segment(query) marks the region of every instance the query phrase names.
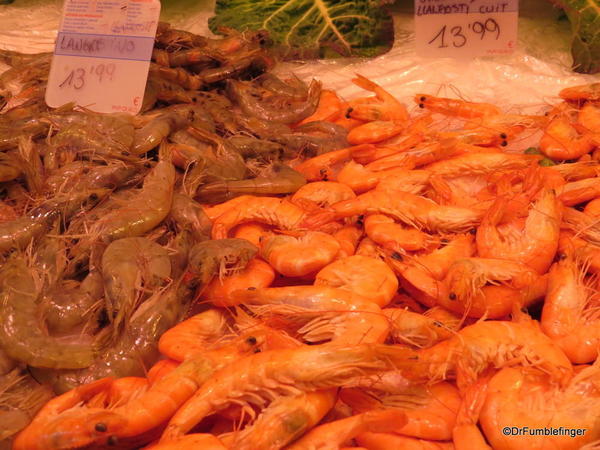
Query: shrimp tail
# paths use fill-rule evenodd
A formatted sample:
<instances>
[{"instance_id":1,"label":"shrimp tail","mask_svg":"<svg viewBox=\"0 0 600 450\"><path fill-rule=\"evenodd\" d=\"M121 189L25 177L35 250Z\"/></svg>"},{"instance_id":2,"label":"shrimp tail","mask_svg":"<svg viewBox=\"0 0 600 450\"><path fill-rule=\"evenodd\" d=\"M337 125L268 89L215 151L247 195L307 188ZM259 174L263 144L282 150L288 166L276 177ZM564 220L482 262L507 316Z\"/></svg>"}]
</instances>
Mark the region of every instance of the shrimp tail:
<instances>
[{"instance_id":1,"label":"shrimp tail","mask_svg":"<svg viewBox=\"0 0 600 450\"><path fill-rule=\"evenodd\" d=\"M300 228L306 228L312 230L316 230L336 220L336 215L334 211L330 209L322 209L312 214L308 214L306 218L300 223Z\"/></svg>"}]
</instances>

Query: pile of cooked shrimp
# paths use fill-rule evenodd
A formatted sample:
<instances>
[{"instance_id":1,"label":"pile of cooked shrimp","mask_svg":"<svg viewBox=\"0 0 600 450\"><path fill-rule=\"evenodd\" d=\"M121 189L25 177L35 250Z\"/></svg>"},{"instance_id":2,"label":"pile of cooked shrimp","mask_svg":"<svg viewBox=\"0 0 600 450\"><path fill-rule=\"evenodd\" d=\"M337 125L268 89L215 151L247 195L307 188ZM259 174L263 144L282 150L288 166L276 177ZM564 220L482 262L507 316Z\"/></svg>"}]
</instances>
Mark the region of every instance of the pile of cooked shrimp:
<instances>
[{"instance_id":1,"label":"pile of cooked shrimp","mask_svg":"<svg viewBox=\"0 0 600 450\"><path fill-rule=\"evenodd\" d=\"M223 39L207 39L162 24L159 28L142 115L100 114L70 105L50 110L42 102L50 56L3 53L0 58L13 67L0 76L0 254L0 441L15 449L130 448L175 449L451 449L592 448L600 439L599 292L600 244L600 83L563 89L554 105L543 108L538 115L507 114L494 105L417 94L412 109L361 75L352 81L370 94L349 101L313 82L274 77L262 33L230 33ZM506 427L529 427L535 434L505 433Z\"/></svg>"}]
</instances>

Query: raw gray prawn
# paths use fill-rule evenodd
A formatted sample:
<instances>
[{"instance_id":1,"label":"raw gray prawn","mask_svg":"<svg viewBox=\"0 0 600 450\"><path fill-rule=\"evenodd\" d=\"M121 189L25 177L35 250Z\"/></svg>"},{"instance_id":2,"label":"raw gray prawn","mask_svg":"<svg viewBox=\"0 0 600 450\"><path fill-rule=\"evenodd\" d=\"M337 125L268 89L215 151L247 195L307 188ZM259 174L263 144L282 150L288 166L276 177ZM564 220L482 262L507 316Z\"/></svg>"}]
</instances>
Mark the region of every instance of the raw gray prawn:
<instances>
[{"instance_id":1,"label":"raw gray prawn","mask_svg":"<svg viewBox=\"0 0 600 450\"><path fill-rule=\"evenodd\" d=\"M114 241L107 247L102 256L102 275L104 279L106 308L112 324L114 336L120 333L141 300L144 289L152 290L166 283L171 273L171 265L168 252L161 246L144 237L130 237Z\"/></svg>"},{"instance_id":2,"label":"raw gray prawn","mask_svg":"<svg viewBox=\"0 0 600 450\"><path fill-rule=\"evenodd\" d=\"M98 236L101 241L108 242L121 238L131 236L139 236L151 230L164 220L171 208L175 176L175 169L170 161L160 160L144 179L143 186L139 193L132 198L129 205L112 211L93 225L90 232L91 236Z\"/></svg>"},{"instance_id":3,"label":"raw gray prawn","mask_svg":"<svg viewBox=\"0 0 600 450\"><path fill-rule=\"evenodd\" d=\"M4 320L0 325L0 345L11 358L21 361L33 367L43 367L55 369L64 368L84 368L92 364L94 359L94 353L91 345L69 342L63 342L44 333L37 318L38 302L40 294L40 276L35 269L29 268L23 256L13 255L3 266L0 275L1 290L0 297L0 312Z\"/></svg>"},{"instance_id":4,"label":"raw gray prawn","mask_svg":"<svg viewBox=\"0 0 600 450\"><path fill-rule=\"evenodd\" d=\"M210 238L212 223L204 211L201 205L190 197L182 193L175 193L173 197L172 208L171 206L170 217L180 231L189 230L198 242L206 240Z\"/></svg>"},{"instance_id":5,"label":"raw gray prawn","mask_svg":"<svg viewBox=\"0 0 600 450\"><path fill-rule=\"evenodd\" d=\"M291 194L307 183L305 177L297 171L282 163L276 163L267 169L265 174L257 177L243 180L221 181L206 184L200 187L196 193L198 200L205 203L213 203L225 201L240 195L262 195L285 194Z\"/></svg>"},{"instance_id":6,"label":"raw gray prawn","mask_svg":"<svg viewBox=\"0 0 600 450\"><path fill-rule=\"evenodd\" d=\"M58 196L41 204L33 209L25 215L13 221L0 223L0 253L7 251L14 248L23 248L29 244L32 240L37 238L50 229L57 219L62 218L67 220L80 209L85 209L90 208L109 193L109 189L97 189L70 194L67 196Z\"/></svg>"},{"instance_id":7,"label":"raw gray prawn","mask_svg":"<svg viewBox=\"0 0 600 450\"><path fill-rule=\"evenodd\" d=\"M21 370L15 369L8 373L0 376L0 446L4 443L18 432L29 424L39 409L54 396L50 388L39 384L28 374L23 374Z\"/></svg>"},{"instance_id":8,"label":"raw gray prawn","mask_svg":"<svg viewBox=\"0 0 600 450\"><path fill-rule=\"evenodd\" d=\"M147 369L155 363L159 357L157 347L160 336L181 320L193 297L194 286L179 280L164 288L158 290L136 310L122 332L107 350L103 351L88 368L77 370L63 370L59 371L35 370L34 374L36 378L49 383L57 393L62 393L81 385L109 376L117 377L130 376L145 376ZM97 347L104 348L113 339L106 341L110 336L111 330L107 328L105 333L100 333L96 338Z\"/></svg>"},{"instance_id":9,"label":"raw gray prawn","mask_svg":"<svg viewBox=\"0 0 600 450\"><path fill-rule=\"evenodd\" d=\"M238 103L244 113L256 117L260 119L269 121L289 124L296 123L313 114L318 105L321 89L321 84L314 80L310 83L306 99L301 101L294 99L287 99L282 95L280 101L281 105L277 107L263 100L259 100L252 95L252 90L251 85L240 81L228 80L227 85L227 91L230 97Z\"/></svg>"},{"instance_id":10,"label":"raw gray prawn","mask_svg":"<svg viewBox=\"0 0 600 450\"><path fill-rule=\"evenodd\" d=\"M257 254L258 248L245 239L233 239L220 239L205 241L195 245L190 251L189 260L189 272L197 278L202 286L206 285L215 276L221 277L239 272L245 268L247 263Z\"/></svg>"},{"instance_id":11,"label":"raw gray prawn","mask_svg":"<svg viewBox=\"0 0 600 450\"><path fill-rule=\"evenodd\" d=\"M133 145L131 149L134 154L139 155L147 152L156 147L170 134L187 126L189 122L184 116L171 112L156 117L141 128L135 131L135 136Z\"/></svg>"}]
</instances>

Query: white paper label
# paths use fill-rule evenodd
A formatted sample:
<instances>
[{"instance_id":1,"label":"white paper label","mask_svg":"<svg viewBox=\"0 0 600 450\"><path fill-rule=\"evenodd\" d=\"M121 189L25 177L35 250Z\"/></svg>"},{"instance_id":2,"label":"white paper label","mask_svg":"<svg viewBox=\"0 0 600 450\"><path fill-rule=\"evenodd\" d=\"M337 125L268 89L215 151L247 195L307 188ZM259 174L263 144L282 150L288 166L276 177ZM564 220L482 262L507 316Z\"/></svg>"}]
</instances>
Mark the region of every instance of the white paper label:
<instances>
[{"instance_id":1,"label":"white paper label","mask_svg":"<svg viewBox=\"0 0 600 450\"><path fill-rule=\"evenodd\" d=\"M417 53L422 56L431 57L461 57L465 58L488 55L502 55L512 53L516 46L518 22L518 0L415 0L415 20Z\"/></svg>"},{"instance_id":2,"label":"white paper label","mask_svg":"<svg viewBox=\"0 0 600 450\"><path fill-rule=\"evenodd\" d=\"M45 97L47 104L53 108L72 102L98 112L120 112L137 113L141 108L160 10L160 0L65 0Z\"/></svg>"}]
</instances>

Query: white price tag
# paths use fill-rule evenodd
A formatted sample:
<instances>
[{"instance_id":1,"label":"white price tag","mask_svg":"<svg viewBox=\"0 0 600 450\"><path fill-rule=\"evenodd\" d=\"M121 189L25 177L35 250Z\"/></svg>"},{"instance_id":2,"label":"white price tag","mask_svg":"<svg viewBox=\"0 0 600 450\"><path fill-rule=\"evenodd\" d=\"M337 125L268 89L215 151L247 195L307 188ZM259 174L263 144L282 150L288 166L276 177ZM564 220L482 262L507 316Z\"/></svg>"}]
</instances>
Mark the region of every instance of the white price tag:
<instances>
[{"instance_id":1,"label":"white price tag","mask_svg":"<svg viewBox=\"0 0 600 450\"><path fill-rule=\"evenodd\" d=\"M49 106L56 107L73 102L97 112L120 112L137 113L141 108L160 10L160 0L65 0L53 57L45 99Z\"/></svg>"},{"instance_id":2,"label":"white price tag","mask_svg":"<svg viewBox=\"0 0 600 450\"><path fill-rule=\"evenodd\" d=\"M488 55L502 55L512 53L516 47L518 23L518 0L415 0L415 21L417 53L422 56L431 57L461 57L465 58Z\"/></svg>"}]
</instances>

